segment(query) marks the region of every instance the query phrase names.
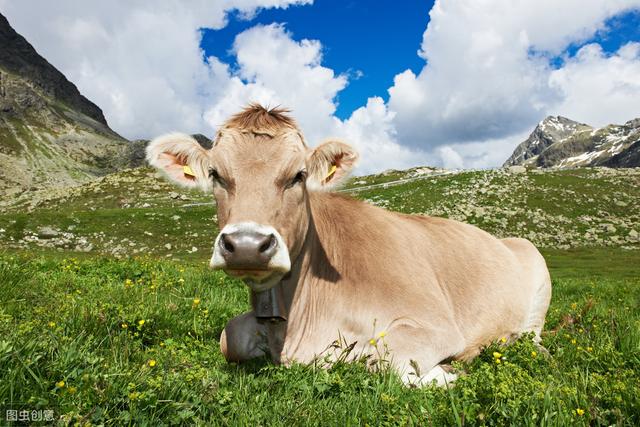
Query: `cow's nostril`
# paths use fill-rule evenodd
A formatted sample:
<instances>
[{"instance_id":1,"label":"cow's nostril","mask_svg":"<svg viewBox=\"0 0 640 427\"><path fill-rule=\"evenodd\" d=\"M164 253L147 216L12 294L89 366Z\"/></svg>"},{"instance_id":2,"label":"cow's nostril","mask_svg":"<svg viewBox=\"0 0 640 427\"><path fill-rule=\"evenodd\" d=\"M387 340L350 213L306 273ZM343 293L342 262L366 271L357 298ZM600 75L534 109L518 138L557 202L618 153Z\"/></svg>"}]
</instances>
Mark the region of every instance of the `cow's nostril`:
<instances>
[{"instance_id":1,"label":"cow's nostril","mask_svg":"<svg viewBox=\"0 0 640 427\"><path fill-rule=\"evenodd\" d=\"M222 241L224 249L230 253L232 253L235 251L235 247L229 236L225 234L225 235L222 236Z\"/></svg>"},{"instance_id":2,"label":"cow's nostril","mask_svg":"<svg viewBox=\"0 0 640 427\"><path fill-rule=\"evenodd\" d=\"M260 253L264 253L276 244L276 240L274 235L270 234L262 245L260 245L259 249Z\"/></svg>"}]
</instances>

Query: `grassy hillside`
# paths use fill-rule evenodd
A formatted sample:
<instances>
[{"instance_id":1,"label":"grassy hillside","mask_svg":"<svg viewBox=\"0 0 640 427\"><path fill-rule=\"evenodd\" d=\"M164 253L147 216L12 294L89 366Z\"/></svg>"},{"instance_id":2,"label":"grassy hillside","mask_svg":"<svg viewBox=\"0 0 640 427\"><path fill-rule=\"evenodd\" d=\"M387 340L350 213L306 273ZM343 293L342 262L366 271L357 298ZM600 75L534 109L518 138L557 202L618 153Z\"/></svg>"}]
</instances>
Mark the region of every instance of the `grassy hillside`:
<instances>
[{"instance_id":1,"label":"grassy hillside","mask_svg":"<svg viewBox=\"0 0 640 427\"><path fill-rule=\"evenodd\" d=\"M506 348L497 342L472 363L456 365L464 373L452 389L404 387L391 371L367 372L364 363L338 364L326 371L312 366L274 367L265 360L239 366L224 362L216 341L227 320L249 308L246 286L206 267L216 230L215 209L207 195L178 191L161 181L148 169L124 171L72 190L29 195L5 203L0 228L0 408L53 410L55 418L65 423L122 424L341 425L345 424L494 425L636 425L640 424L640 245L637 236L640 213L640 172L633 170L584 170L515 174L497 170L438 175L441 171L395 171L382 175L353 178L345 190L363 200L403 212L439 214L475 223L495 234L528 236L540 245L551 269L554 293L542 342L552 355L544 358L526 339Z\"/></svg>"},{"instance_id":2,"label":"grassy hillside","mask_svg":"<svg viewBox=\"0 0 640 427\"><path fill-rule=\"evenodd\" d=\"M640 246L640 169L582 169L515 174L500 170L441 174L441 170L416 176L415 170L403 172L393 171L383 175L353 178L343 191L368 202L396 211L448 217L471 223L499 236L524 236L541 248L555 249L612 247L637 250ZM205 260L216 232L216 212L211 195L182 191L171 186L149 169L134 169L101 178L86 185L70 189L29 194L4 202L5 214L0 214L0 246L13 249L69 251L120 256L140 253L180 260Z\"/></svg>"},{"instance_id":3,"label":"grassy hillside","mask_svg":"<svg viewBox=\"0 0 640 427\"><path fill-rule=\"evenodd\" d=\"M71 185L87 182L94 178L114 171L129 163L127 156L131 144L114 132L104 123L88 116L66 104L23 76L8 72L0 66L0 149L0 196L13 197L28 189ZM96 117L104 119L96 106L84 100L97 110Z\"/></svg>"}]
</instances>

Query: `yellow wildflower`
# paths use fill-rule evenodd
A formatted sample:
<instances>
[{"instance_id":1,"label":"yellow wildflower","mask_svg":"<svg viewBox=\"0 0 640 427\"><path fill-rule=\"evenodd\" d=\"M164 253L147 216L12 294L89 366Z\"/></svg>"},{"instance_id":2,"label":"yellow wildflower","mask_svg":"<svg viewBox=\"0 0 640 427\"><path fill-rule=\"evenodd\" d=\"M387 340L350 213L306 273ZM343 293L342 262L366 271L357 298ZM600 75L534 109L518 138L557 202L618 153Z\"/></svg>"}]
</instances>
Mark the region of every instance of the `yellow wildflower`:
<instances>
[{"instance_id":1,"label":"yellow wildflower","mask_svg":"<svg viewBox=\"0 0 640 427\"><path fill-rule=\"evenodd\" d=\"M378 336L380 337L378 338L384 338L386 335L386 331L381 331Z\"/></svg>"},{"instance_id":2,"label":"yellow wildflower","mask_svg":"<svg viewBox=\"0 0 640 427\"><path fill-rule=\"evenodd\" d=\"M369 340L369 344L373 346L376 345L377 341L376 340L372 338L372 339Z\"/></svg>"},{"instance_id":3,"label":"yellow wildflower","mask_svg":"<svg viewBox=\"0 0 640 427\"><path fill-rule=\"evenodd\" d=\"M578 308L577 307L577 302L576 304L575 302L571 304L571 308L574 309Z\"/></svg>"},{"instance_id":4,"label":"yellow wildflower","mask_svg":"<svg viewBox=\"0 0 640 427\"><path fill-rule=\"evenodd\" d=\"M393 403L396 399L392 396L389 395L385 393L382 393L381 396L380 395L382 401L386 403Z\"/></svg>"},{"instance_id":5,"label":"yellow wildflower","mask_svg":"<svg viewBox=\"0 0 640 427\"><path fill-rule=\"evenodd\" d=\"M128 324L126 323L122 323L121 326L122 329L126 329L128 328Z\"/></svg>"},{"instance_id":6,"label":"yellow wildflower","mask_svg":"<svg viewBox=\"0 0 640 427\"><path fill-rule=\"evenodd\" d=\"M61 388L63 388L65 385L65 381L63 380L61 380L55 383L56 387Z\"/></svg>"},{"instance_id":7,"label":"yellow wildflower","mask_svg":"<svg viewBox=\"0 0 640 427\"><path fill-rule=\"evenodd\" d=\"M200 304L201 300L199 298L195 298L194 300L193 298L193 304L194 306L198 306Z\"/></svg>"},{"instance_id":8,"label":"yellow wildflower","mask_svg":"<svg viewBox=\"0 0 640 427\"><path fill-rule=\"evenodd\" d=\"M498 352L493 352L493 357L497 359L498 359L503 356L502 355L502 354Z\"/></svg>"},{"instance_id":9,"label":"yellow wildflower","mask_svg":"<svg viewBox=\"0 0 640 427\"><path fill-rule=\"evenodd\" d=\"M502 361L498 358L496 358L495 361L496 364L500 364L501 362Z\"/></svg>"},{"instance_id":10,"label":"yellow wildflower","mask_svg":"<svg viewBox=\"0 0 640 427\"><path fill-rule=\"evenodd\" d=\"M576 410L577 415L580 416L584 415L585 411L584 409L578 408Z\"/></svg>"},{"instance_id":11,"label":"yellow wildflower","mask_svg":"<svg viewBox=\"0 0 640 427\"><path fill-rule=\"evenodd\" d=\"M535 358L537 356L537 352L536 351L532 351L531 354L531 356Z\"/></svg>"},{"instance_id":12,"label":"yellow wildflower","mask_svg":"<svg viewBox=\"0 0 640 427\"><path fill-rule=\"evenodd\" d=\"M138 326L141 327L145 324L145 320L143 319L142 319L138 321Z\"/></svg>"},{"instance_id":13,"label":"yellow wildflower","mask_svg":"<svg viewBox=\"0 0 640 427\"><path fill-rule=\"evenodd\" d=\"M506 343L507 340L506 337L503 337L499 340L503 343Z\"/></svg>"},{"instance_id":14,"label":"yellow wildflower","mask_svg":"<svg viewBox=\"0 0 640 427\"><path fill-rule=\"evenodd\" d=\"M77 388L73 386L69 386L71 387L67 387L69 388L67 389L70 394L74 394L77 390Z\"/></svg>"},{"instance_id":15,"label":"yellow wildflower","mask_svg":"<svg viewBox=\"0 0 640 427\"><path fill-rule=\"evenodd\" d=\"M56 323L52 321L50 321L49 323L48 321L48 325L50 328L54 328L56 325Z\"/></svg>"},{"instance_id":16,"label":"yellow wildflower","mask_svg":"<svg viewBox=\"0 0 640 427\"><path fill-rule=\"evenodd\" d=\"M152 359L148 361L148 365L151 367L154 367L156 365L156 361L153 359Z\"/></svg>"},{"instance_id":17,"label":"yellow wildflower","mask_svg":"<svg viewBox=\"0 0 640 427\"><path fill-rule=\"evenodd\" d=\"M576 344L576 340L574 338L573 340L572 338L571 343L575 345Z\"/></svg>"}]
</instances>

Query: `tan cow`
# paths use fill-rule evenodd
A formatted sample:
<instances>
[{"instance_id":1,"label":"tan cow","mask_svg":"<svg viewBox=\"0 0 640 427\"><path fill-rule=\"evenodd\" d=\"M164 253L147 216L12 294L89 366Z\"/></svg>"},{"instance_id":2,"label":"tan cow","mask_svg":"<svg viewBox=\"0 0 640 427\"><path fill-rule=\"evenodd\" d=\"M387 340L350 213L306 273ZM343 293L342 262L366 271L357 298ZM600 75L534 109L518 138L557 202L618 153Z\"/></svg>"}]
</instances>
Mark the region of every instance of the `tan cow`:
<instances>
[{"instance_id":1,"label":"tan cow","mask_svg":"<svg viewBox=\"0 0 640 427\"><path fill-rule=\"evenodd\" d=\"M343 181L358 159L352 147L332 139L313 149L307 147L300 131L284 110L251 105L221 126L210 151L203 148L189 136L174 133L156 139L147 147L147 160L180 185L212 190L217 204L220 232L215 240L211 266L243 280L251 289L253 310L229 321L219 341L226 360L239 362L269 353L275 363L308 362L332 349L331 344L337 340L355 344L353 355L385 355L407 383L423 384L435 380L441 384L456 377L442 368L443 361L474 358L483 346L503 337L512 338L531 330L537 343L551 297L550 277L543 257L529 241L522 239L498 239L476 227L452 220L395 213L327 191Z\"/></svg>"}]
</instances>

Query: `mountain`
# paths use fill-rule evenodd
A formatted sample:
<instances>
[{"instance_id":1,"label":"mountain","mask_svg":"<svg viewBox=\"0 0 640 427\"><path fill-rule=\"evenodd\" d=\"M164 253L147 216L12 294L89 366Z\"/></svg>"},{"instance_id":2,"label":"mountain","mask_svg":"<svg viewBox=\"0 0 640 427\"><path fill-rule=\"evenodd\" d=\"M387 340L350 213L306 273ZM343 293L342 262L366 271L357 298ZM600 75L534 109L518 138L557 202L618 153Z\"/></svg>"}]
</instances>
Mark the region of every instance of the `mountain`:
<instances>
[{"instance_id":1,"label":"mountain","mask_svg":"<svg viewBox=\"0 0 640 427\"><path fill-rule=\"evenodd\" d=\"M549 116L538 124L530 136L517 147L509 159L505 162L504 166L520 165L546 168L551 167L564 168L590 166L626 167L640 167L640 119L631 120L622 125L609 125L601 128L597 128L559 116Z\"/></svg>"},{"instance_id":2,"label":"mountain","mask_svg":"<svg viewBox=\"0 0 640 427\"><path fill-rule=\"evenodd\" d=\"M24 190L76 184L87 181L97 176L112 172L129 164L128 156L131 149L128 141L110 129L100 108L82 95L75 85L45 59L20 35L12 28L6 18L0 14L0 194L15 194Z\"/></svg>"}]
</instances>

